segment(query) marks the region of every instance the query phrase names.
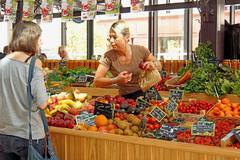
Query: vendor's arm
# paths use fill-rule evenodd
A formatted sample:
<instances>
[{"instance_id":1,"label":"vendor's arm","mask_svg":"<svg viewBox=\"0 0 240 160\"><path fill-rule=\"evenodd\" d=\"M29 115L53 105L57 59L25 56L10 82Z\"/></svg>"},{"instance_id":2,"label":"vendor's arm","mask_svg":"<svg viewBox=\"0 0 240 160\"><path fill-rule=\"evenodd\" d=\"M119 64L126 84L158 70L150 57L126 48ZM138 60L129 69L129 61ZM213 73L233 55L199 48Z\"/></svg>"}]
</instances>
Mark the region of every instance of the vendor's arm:
<instances>
[{"instance_id":1,"label":"vendor's arm","mask_svg":"<svg viewBox=\"0 0 240 160\"><path fill-rule=\"evenodd\" d=\"M105 66L101 64L99 64L99 65L96 72L95 76L94 83L96 87L104 87L109 86L115 84L117 84L128 83L129 79L130 81L131 79L132 74L130 72L130 74L126 71L124 71L120 73L119 73L117 77L109 78L105 77L106 73L108 72L108 68Z\"/></svg>"},{"instance_id":2,"label":"vendor's arm","mask_svg":"<svg viewBox=\"0 0 240 160\"><path fill-rule=\"evenodd\" d=\"M146 70L152 70L156 68L157 68L158 71L161 71L162 70L162 66L160 62L155 58L157 57L155 57L151 54L150 54L146 57L145 62L144 66L145 65L146 66Z\"/></svg>"}]
</instances>

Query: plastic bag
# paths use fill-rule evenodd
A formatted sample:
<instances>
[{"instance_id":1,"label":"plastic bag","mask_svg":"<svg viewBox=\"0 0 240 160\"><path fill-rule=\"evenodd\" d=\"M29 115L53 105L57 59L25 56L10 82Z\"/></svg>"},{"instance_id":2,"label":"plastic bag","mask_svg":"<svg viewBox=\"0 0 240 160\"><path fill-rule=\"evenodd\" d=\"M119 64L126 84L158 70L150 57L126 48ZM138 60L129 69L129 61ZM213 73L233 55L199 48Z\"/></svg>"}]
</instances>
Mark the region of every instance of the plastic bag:
<instances>
[{"instance_id":1,"label":"plastic bag","mask_svg":"<svg viewBox=\"0 0 240 160\"><path fill-rule=\"evenodd\" d=\"M148 89L157 83L161 80L161 78L160 74L157 69L155 69L150 71L148 70L144 71L140 74L139 83L140 86L143 92L147 91Z\"/></svg>"}]
</instances>

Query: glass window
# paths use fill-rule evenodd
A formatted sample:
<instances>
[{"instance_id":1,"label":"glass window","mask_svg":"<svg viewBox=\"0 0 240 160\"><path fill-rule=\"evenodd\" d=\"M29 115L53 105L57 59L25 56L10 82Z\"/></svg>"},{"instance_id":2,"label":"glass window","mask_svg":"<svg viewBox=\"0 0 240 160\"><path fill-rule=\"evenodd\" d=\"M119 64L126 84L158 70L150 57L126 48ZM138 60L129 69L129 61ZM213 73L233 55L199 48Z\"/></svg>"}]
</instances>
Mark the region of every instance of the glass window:
<instances>
[{"instance_id":1,"label":"glass window","mask_svg":"<svg viewBox=\"0 0 240 160\"><path fill-rule=\"evenodd\" d=\"M11 30L11 25L13 25L9 22L0 22L0 36L1 34L0 43L0 52L2 52L4 47L4 46L8 45L8 43L11 37L11 32L10 34Z\"/></svg>"},{"instance_id":2,"label":"glass window","mask_svg":"<svg viewBox=\"0 0 240 160\"><path fill-rule=\"evenodd\" d=\"M67 29L66 33L67 37L67 50L71 59L87 59L87 26L86 22L88 21L84 21L80 23L72 22L74 21L70 21L68 22L67 23Z\"/></svg>"},{"instance_id":3,"label":"glass window","mask_svg":"<svg viewBox=\"0 0 240 160\"><path fill-rule=\"evenodd\" d=\"M42 35L41 37L42 41L41 52L46 54L48 59L60 59L59 55L58 54L58 48L61 44L61 19L59 18L54 18L52 22L50 23L44 23L38 24L41 26L42 30Z\"/></svg>"},{"instance_id":4,"label":"glass window","mask_svg":"<svg viewBox=\"0 0 240 160\"><path fill-rule=\"evenodd\" d=\"M128 22L130 31L130 35L131 39L130 43L132 44L136 44L146 46L144 47L148 48L148 20L149 12L141 12L137 13L128 13L122 14L122 19ZM139 27L140 26L142 27Z\"/></svg>"},{"instance_id":5,"label":"glass window","mask_svg":"<svg viewBox=\"0 0 240 160\"><path fill-rule=\"evenodd\" d=\"M181 9L177 10L171 10L167 12L165 11L158 11L158 56L157 54L158 59L171 59L169 60L176 59L185 59L187 55L187 54L184 50L184 9Z\"/></svg>"},{"instance_id":6,"label":"glass window","mask_svg":"<svg viewBox=\"0 0 240 160\"><path fill-rule=\"evenodd\" d=\"M116 21L118 18L118 16L108 15L97 15L95 19L94 20L94 52L93 56L95 56L95 58L102 56L106 51L107 49L107 39L109 32L110 27L112 23ZM93 58L94 60L94 57Z\"/></svg>"},{"instance_id":7,"label":"glass window","mask_svg":"<svg viewBox=\"0 0 240 160\"><path fill-rule=\"evenodd\" d=\"M236 23L240 24L240 5L239 5L235 7L235 23L238 24Z\"/></svg>"},{"instance_id":8,"label":"glass window","mask_svg":"<svg viewBox=\"0 0 240 160\"><path fill-rule=\"evenodd\" d=\"M194 8L193 11L193 15L192 17L193 19L192 24L193 22L192 28L193 26L192 31L192 50L194 51L197 46L198 46L199 40L199 34L201 26L201 19L198 9Z\"/></svg>"},{"instance_id":9,"label":"glass window","mask_svg":"<svg viewBox=\"0 0 240 160\"><path fill-rule=\"evenodd\" d=\"M230 6L225 6L224 9L224 18L229 24L230 22Z\"/></svg>"},{"instance_id":10,"label":"glass window","mask_svg":"<svg viewBox=\"0 0 240 160\"><path fill-rule=\"evenodd\" d=\"M126 13L121 15L121 18L127 22L129 26L131 39L129 43L142 45L148 48L148 12L140 12L138 13ZM111 24L117 20L119 16L104 15L100 16L99 14L96 19L94 21L94 54L96 58L98 55L102 55L106 52L107 48L107 38Z\"/></svg>"}]
</instances>

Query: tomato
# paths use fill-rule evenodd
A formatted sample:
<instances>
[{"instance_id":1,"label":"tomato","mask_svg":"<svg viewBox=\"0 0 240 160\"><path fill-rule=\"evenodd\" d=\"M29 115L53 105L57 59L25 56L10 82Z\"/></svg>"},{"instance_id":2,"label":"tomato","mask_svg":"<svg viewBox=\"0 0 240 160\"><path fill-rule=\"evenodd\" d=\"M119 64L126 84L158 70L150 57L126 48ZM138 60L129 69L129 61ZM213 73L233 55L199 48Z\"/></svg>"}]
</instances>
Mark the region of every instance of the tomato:
<instances>
[{"instance_id":1,"label":"tomato","mask_svg":"<svg viewBox=\"0 0 240 160\"><path fill-rule=\"evenodd\" d=\"M160 124L156 123L154 125L154 129L159 129L160 128Z\"/></svg>"}]
</instances>

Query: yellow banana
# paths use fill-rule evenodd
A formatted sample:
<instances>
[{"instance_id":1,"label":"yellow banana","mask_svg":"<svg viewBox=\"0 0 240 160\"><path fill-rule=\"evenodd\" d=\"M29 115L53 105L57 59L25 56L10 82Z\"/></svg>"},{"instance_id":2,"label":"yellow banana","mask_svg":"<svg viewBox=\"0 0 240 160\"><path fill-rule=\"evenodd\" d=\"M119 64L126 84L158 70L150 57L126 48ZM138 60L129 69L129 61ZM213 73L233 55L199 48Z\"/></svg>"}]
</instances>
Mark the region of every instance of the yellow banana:
<instances>
[{"instance_id":1,"label":"yellow banana","mask_svg":"<svg viewBox=\"0 0 240 160\"><path fill-rule=\"evenodd\" d=\"M58 110L59 109L54 108L56 109L52 109L54 110L50 111L50 115L52 116L56 114Z\"/></svg>"},{"instance_id":2,"label":"yellow banana","mask_svg":"<svg viewBox=\"0 0 240 160\"><path fill-rule=\"evenodd\" d=\"M68 111L63 109L58 111L61 112L65 114L68 114Z\"/></svg>"},{"instance_id":3,"label":"yellow banana","mask_svg":"<svg viewBox=\"0 0 240 160\"><path fill-rule=\"evenodd\" d=\"M68 110L72 108L67 104L60 104L61 107L58 109Z\"/></svg>"},{"instance_id":4,"label":"yellow banana","mask_svg":"<svg viewBox=\"0 0 240 160\"><path fill-rule=\"evenodd\" d=\"M70 106L72 108L76 108L76 106L75 102L69 99L65 100L63 100L59 101L59 104L66 104Z\"/></svg>"}]
</instances>

